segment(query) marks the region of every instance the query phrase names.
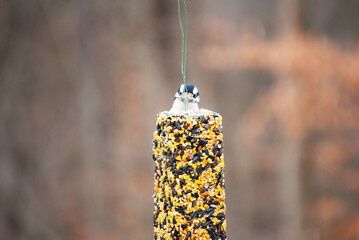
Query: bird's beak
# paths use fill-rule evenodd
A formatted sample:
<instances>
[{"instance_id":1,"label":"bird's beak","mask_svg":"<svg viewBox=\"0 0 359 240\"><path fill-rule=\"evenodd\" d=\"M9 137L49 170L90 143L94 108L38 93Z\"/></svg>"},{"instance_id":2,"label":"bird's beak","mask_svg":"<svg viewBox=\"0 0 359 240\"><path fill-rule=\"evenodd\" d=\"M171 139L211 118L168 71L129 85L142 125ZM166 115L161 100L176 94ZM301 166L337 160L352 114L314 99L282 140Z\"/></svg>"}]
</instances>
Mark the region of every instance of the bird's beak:
<instances>
[{"instance_id":1,"label":"bird's beak","mask_svg":"<svg viewBox=\"0 0 359 240\"><path fill-rule=\"evenodd\" d=\"M193 102L194 98L193 99L193 95L194 94L190 93L185 92L183 95L183 100L185 100L187 96L188 103L189 102Z\"/></svg>"}]
</instances>

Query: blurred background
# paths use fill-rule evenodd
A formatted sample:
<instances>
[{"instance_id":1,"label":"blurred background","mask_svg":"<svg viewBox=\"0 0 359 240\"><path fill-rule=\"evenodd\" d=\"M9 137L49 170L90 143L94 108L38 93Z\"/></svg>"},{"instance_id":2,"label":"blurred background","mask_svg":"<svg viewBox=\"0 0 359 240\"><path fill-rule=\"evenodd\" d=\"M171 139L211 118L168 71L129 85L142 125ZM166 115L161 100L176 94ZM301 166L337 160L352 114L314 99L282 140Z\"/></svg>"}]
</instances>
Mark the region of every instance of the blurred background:
<instances>
[{"instance_id":1,"label":"blurred background","mask_svg":"<svg viewBox=\"0 0 359 240\"><path fill-rule=\"evenodd\" d=\"M152 136L155 129L156 114L171 107L174 94L180 84L181 39L175 0L118 1L73 0L57 1L53 0L13 1L1 0L0 5L0 240L90 240L153 239L153 183ZM200 106L221 113L224 118L228 239L252 240L359 240L359 4L359 0L192 0L188 2L189 20L189 34L187 80L199 88L201 95Z\"/></svg>"}]
</instances>

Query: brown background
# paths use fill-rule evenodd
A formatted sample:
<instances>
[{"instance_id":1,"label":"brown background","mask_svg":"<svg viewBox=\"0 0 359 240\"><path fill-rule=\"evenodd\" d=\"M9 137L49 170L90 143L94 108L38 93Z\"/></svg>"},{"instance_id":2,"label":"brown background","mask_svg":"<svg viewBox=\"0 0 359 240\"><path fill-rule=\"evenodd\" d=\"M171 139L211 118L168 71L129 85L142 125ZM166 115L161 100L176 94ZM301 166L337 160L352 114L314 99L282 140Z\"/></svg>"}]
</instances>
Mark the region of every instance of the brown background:
<instances>
[{"instance_id":1,"label":"brown background","mask_svg":"<svg viewBox=\"0 0 359 240\"><path fill-rule=\"evenodd\" d=\"M158 112L169 109L180 82L180 36L176 0L117 1L109 0L66 0L1 1L0 6L0 240L89 240L152 239L153 183L152 137ZM228 235L231 240L358 240L359 234L359 0L226 0L190 0L188 6L190 23L187 80L200 88L201 106L221 113L224 118Z\"/></svg>"}]
</instances>

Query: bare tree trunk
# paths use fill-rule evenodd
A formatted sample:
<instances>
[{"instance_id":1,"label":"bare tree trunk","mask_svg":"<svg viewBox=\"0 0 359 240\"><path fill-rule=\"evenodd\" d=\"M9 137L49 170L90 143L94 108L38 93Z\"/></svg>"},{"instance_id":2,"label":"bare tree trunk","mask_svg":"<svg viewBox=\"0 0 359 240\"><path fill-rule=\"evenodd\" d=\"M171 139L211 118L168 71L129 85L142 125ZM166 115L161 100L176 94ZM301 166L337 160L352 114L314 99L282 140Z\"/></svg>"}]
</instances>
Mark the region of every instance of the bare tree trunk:
<instances>
[{"instance_id":1,"label":"bare tree trunk","mask_svg":"<svg viewBox=\"0 0 359 240\"><path fill-rule=\"evenodd\" d=\"M92 4L86 1L80 1L80 5L83 4L83 14L81 14L80 27L80 48L79 55L80 65L80 72L78 88L79 97L81 137L83 167L82 180L84 211L84 219L88 229L95 230L102 225L104 221L103 187L101 167L104 159L102 152L103 148L102 143L102 136L100 131L101 121L100 91L97 85L96 72L94 69L94 65L91 61L91 44L94 28L91 24L92 19L91 14L91 8Z\"/></svg>"},{"instance_id":2,"label":"bare tree trunk","mask_svg":"<svg viewBox=\"0 0 359 240\"><path fill-rule=\"evenodd\" d=\"M237 172L235 182L239 182L238 187L239 195L239 203L236 208L232 206L229 206L229 209L234 208L236 212L233 217L234 222L239 222L238 226L233 226L235 229L232 230L235 236L241 236L245 239L249 239L255 236L254 230L252 224L256 202L255 199L255 172L253 165L253 149L248 149L248 147L243 140L239 145L238 149L236 153L240 157L236 167ZM237 186L235 183L233 187ZM241 219L237 216L240 215Z\"/></svg>"},{"instance_id":3,"label":"bare tree trunk","mask_svg":"<svg viewBox=\"0 0 359 240\"><path fill-rule=\"evenodd\" d=\"M282 216L284 224L281 226L280 233L281 239L292 240L300 240L305 239L303 235L302 220L301 190L300 182L300 161L301 157L299 144L297 140L290 137L288 137L283 140L281 147L281 163L279 164L278 187L280 190L280 201L282 212Z\"/></svg>"},{"instance_id":4,"label":"bare tree trunk","mask_svg":"<svg viewBox=\"0 0 359 240\"><path fill-rule=\"evenodd\" d=\"M278 15L278 25L279 33L282 34L294 33L298 30L299 26L299 16L300 4L299 0L279 0L278 3L277 7Z\"/></svg>"},{"instance_id":5,"label":"bare tree trunk","mask_svg":"<svg viewBox=\"0 0 359 240\"><path fill-rule=\"evenodd\" d=\"M302 208L301 203L300 170L300 144L297 140L290 136L283 136L281 148L281 162L279 165L278 186L280 190L281 196L280 195L282 210L283 224L280 230L280 235L282 239L291 240L299 240L303 239L302 226ZM298 31L299 25L299 12L300 14L299 0L280 0L278 3L278 22L279 34L294 34ZM289 106L295 108L297 102L295 80L288 76L279 76L282 83L286 85L287 99L282 101L287 101Z\"/></svg>"}]
</instances>

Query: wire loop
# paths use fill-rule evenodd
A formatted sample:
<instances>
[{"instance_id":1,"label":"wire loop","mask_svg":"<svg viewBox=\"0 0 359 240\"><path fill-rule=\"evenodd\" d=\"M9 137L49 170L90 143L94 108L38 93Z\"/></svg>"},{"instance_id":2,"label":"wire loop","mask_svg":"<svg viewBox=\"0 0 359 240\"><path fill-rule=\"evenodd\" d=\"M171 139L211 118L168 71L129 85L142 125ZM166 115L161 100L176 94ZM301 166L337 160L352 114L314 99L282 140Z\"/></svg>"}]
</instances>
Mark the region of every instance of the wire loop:
<instances>
[{"instance_id":1,"label":"wire loop","mask_svg":"<svg viewBox=\"0 0 359 240\"><path fill-rule=\"evenodd\" d=\"M180 26L182 38L182 42L181 61L181 70L183 82L186 94L185 95L185 111L187 111L188 97L188 90L186 86L186 72L187 54L187 43L188 27L187 8L186 4L186 0L183 0L185 16L185 33L184 33L182 24L181 13L181 5L180 0L178 0L178 13Z\"/></svg>"}]
</instances>

